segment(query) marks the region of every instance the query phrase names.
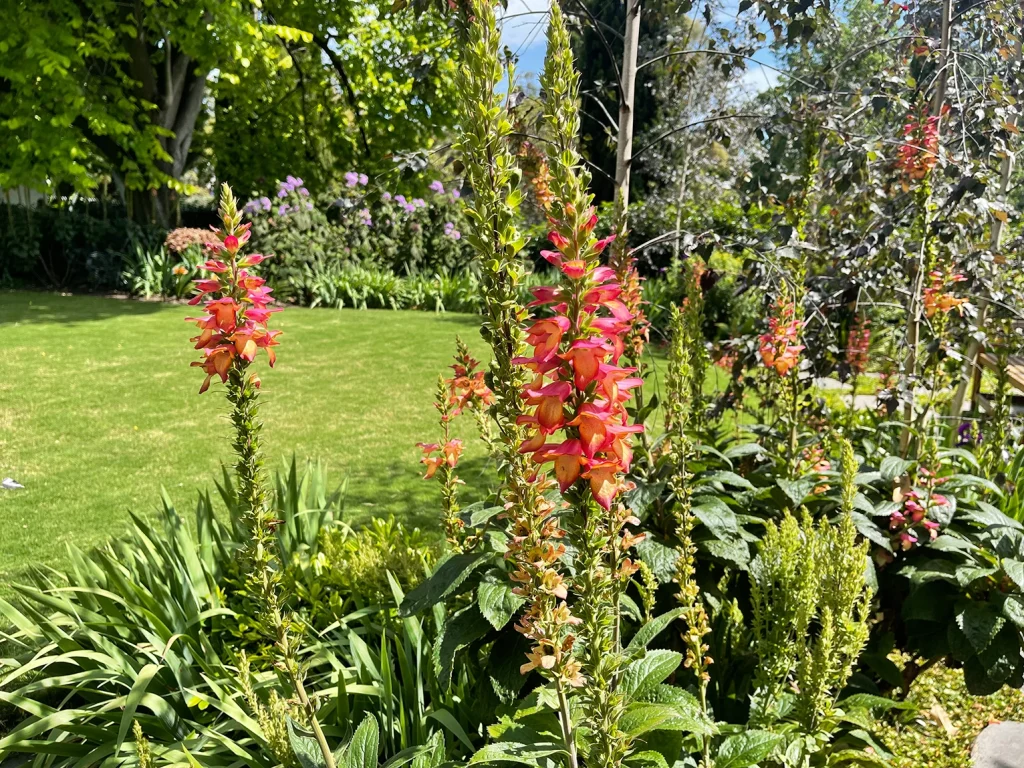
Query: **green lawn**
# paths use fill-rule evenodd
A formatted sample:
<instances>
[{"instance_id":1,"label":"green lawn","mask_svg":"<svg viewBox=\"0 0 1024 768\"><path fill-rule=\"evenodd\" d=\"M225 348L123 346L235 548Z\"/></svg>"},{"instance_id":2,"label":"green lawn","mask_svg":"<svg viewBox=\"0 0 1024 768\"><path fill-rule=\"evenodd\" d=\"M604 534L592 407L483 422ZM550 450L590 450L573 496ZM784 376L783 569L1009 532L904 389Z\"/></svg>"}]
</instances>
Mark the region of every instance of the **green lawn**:
<instances>
[{"instance_id":1,"label":"green lawn","mask_svg":"<svg viewBox=\"0 0 1024 768\"><path fill-rule=\"evenodd\" d=\"M219 384L199 397L202 374L188 365L196 356L188 341L194 328L182 319L196 310L185 306L18 292L0 292L0 477L12 477L25 485L25 491L0 490L0 587L28 564L61 564L67 543L87 548L124 529L128 509L145 513L155 508L163 485L179 508L191 508L198 488L211 488L222 461L230 460L226 406ZM456 333L463 337L479 357L484 351L476 317L425 313L290 308L274 318L284 331L277 367L271 371L261 357L266 450L272 467L291 455L323 458L337 482L348 479L346 514L354 521L391 514L425 528L436 527L438 485L420 479L416 441L436 439L435 413L431 406L437 376L451 361ZM478 441L470 439L462 474L471 496L483 463Z\"/></svg>"}]
</instances>

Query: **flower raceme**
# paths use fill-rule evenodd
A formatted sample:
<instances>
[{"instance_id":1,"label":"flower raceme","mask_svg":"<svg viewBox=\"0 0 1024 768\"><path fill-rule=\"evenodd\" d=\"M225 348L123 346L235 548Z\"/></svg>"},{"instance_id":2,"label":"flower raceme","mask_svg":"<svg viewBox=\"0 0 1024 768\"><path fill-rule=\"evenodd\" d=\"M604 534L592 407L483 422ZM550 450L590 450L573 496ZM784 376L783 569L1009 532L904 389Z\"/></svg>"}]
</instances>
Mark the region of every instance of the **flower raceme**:
<instances>
[{"instance_id":1,"label":"flower raceme","mask_svg":"<svg viewBox=\"0 0 1024 768\"><path fill-rule=\"evenodd\" d=\"M188 303L194 306L202 303L207 313L199 317L185 318L200 328L200 333L191 339L196 349L202 351L203 359L192 363L192 367L200 367L207 375L199 393L206 392L214 375L226 382L232 366L239 362L244 365L252 362L260 349L266 350L272 368L276 359L274 348L280 331L268 329L267 324L271 314L282 310L268 307L274 301L264 279L253 274L248 270L265 259L261 254L240 255L240 251L250 237L250 223L240 224L232 216L224 215L225 230L214 229L214 239L205 245L210 258L199 268L212 276L195 282L197 293ZM258 387L259 380L256 376L254 380Z\"/></svg>"},{"instance_id":2,"label":"flower raceme","mask_svg":"<svg viewBox=\"0 0 1024 768\"><path fill-rule=\"evenodd\" d=\"M767 367L773 369L781 376L786 376L791 370L799 365L800 353L806 348L798 342L803 323L795 317L796 312L795 305L784 297L780 297L775 305L773 315L769 319L769 331L759 337L760 345L759 350L762 360Z\"/></svg>"},{"instance_id":3,"label":"flower raceme","mask_svg":"<svg viewBox=\"0 0 1024 768\"><path fill-rule=\"evenodd\" d=\"M957 283L968 280L963 274L953 273L949 270L937 270L930 271L929 276L931 283L923 292L923 304L926 317L931 319L938 313L948 314L955 309L962 313L961 306L966 303L967 299L953 296L951 292L953 286Z\"/></svg>"},{"instance_id":4,"label":"flower raceme","mask_svg":"<svg viewBox=\"0 0 1024 768\"><path fill-rule=\"evenodd\" d=\"M598 219L592 212L581 218L581 225L567 234L555 230L548 237L557 250L542 251L542 256L560 269L568 280L561 286L536 288L530 307L550 307L554 315L536 319L527 330L527 342L533 349L533 356L514 359L532 371L535 377L523 390L528 411L517 419L528 428L528 436L518 450L531 454L534 462L541 466L551 463L561 491L565 493L579 481L587 479L592 497L605 509L610 509L632 460L631 435L644 429L641 425L629 425L625 405L634 389L642 384L633 369L618 366L624 343L633 316L621 299L622 289L611 268L597 265L598 256L614 238L597 240L590 235Z\"/></svg>"}]
</instances>

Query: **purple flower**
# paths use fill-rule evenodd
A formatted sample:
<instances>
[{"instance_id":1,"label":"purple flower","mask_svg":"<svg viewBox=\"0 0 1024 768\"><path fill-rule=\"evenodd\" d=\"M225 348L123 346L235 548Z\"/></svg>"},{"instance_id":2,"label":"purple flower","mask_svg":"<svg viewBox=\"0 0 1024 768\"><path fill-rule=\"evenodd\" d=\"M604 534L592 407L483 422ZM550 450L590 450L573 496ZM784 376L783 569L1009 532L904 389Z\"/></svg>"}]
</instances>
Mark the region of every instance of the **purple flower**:
<instances>
[{"instance_id":1,"label":"purple flower","mask_svg":"<svg viewBox=\"0 0 1024 768\"><path fill-rule=\"evenodd\" d=\"M245 205L242 212L249 214L256 213L259 209L259 202L256 200L249 200Z\"/></svg>"},{"instance_id":2,"label":"purple flower","mask_svg":"<svg viewBox=\"0 0 1024 768\"><path fill-rule=\"evenodd\" d=\"M360 219L364 226L371 227L373 226L372 218L369 209L363 207L358 213Z\"/></svg>"},{"instance_id":3,"label":"purple flower","mask_svg":"<svg viewBox=\"0 0 1024 768\"><path fill-rule=\"evenodd\" d=\"M309 196L309 192L307 188L303 187L300 187L298 191L300 195L305 196Z\"/></svg>"},{"instance_id":4,"label":"purple flower","mask_svg":"<svg viewBox=\"0 0 1024 768\"><path fill-rule=\"evenodd\" d=\"M404 195L400 194L395 196L395 201L401 205L406 205L407 201Z\"/></svg>"},{"instance_id":5,"label":"purple flower","mask_svg":"<svg viewBox=\"0 0 1024 768\"><path fill-rule=\"evenodd\" d=\"M414 205L410 203L406 203L403 207L406 212L409 213L414 213L416 209Z\"/></svg>"},{"instance_id":6,"label":"purple flower","mask_svg":"<svg viewBox=\"0 0 1024 768\"><path fill-rule=\"evenodd\" d=\"M309 202L307 202L306 205L306 209L309 210L313 210L314 206L313 203Z\"/></svg>"},{"instance_id":7,"label":"purple flower","mask_svg":"<svg viewBox=\"0 0 1024 768\"><path fill-rule=\"evenodd\" d=\"M264 196L260 198L260 203L264 211L269 212L272 207L272 203L269 197Z\"/></svg>"},{"instance_id":8,"label":"purple flower","mask_svg":"<svg viewBox=\"0 0 1024 768\"><path fill-rule=\"evenodd\" d=\"M453 199L459 199L461 196L461 192L457 189L453 189L451 192Z\"/></svg>"},{"instance_id":9,"label":"purple flower","mask_svg":"<svg viewBox=\"0 0 1024 768\"><path fill-rule=\"evenodd\" d=\"M444 226L444 232L447 236L453 231L455 226L453 222L446 222Z\"/></svg>"},{"instance_id":10,"label":"purple flower","mask_svg":"<svg viewBox=\"0 0 1024 768\"><path fill-rule=\"evenodd\" d=\"M429 186L430 189L438 194L444 194L444 186L440 180L434 180Z\"/></svg>"},{"instance_id":11,"label":"purple flower","mask_svg":"<svg viewBox=\"0 0 1024 768\"><path fill-rule=\"evenodd\" d=\"M417 208L426 207L426 202L421 198L416 198L412 200L412 204Z\"/></svg>"},{"instance_id":12,"label":"purple flower","mask_svg":"<svg viewBox=\"0 0 1024 768\"><path fill-rule=\"evenodd\" d=\"M277 198L283 198L287 197L289 191L283 184L277 194Z\"/></svg>"},{"instance_id":13,"label":"purple flower","mask_svg":"<svg viewBox=\"0 0 1024 768\"><path fill-rule=\"evenodd\" d=\"M390 192L385 191L382 195L382 199L385 201L390 201L392 198Z\"/></svg>"},{"instance_id":14,"label":"purple flower","mask_svg":"<svg viewBox=\"0 0 1024 768\"><path fill-rule=\"evenodd\" d=\"M456 241L461 239L461 233L457 230L455 230L450 233L450 237L454 240L456 240Z\"/></svg>"},{"instance_id":15,"label":"purple flower","mask_svg":"<svg viewBox=\"0 0 1024 768\"><path fill-rule=\"evenodd\" d=\"M362 173L358 175L358 183L363 186L366 186L368 183L368 176Z\"/></svg>"},{"instance_id":16,"label":"purple flower","mask_svg":"<svg viewBox=\"0 0 1024 768\"><path fill-rule=\"evenodd\" d=\"M345 174L346 186L350 188L355 187L359 182L359 176L356 172L350 171Z\"/></svg>"},{"instance_id":17,"label":"purple flower","mask_svg":"<svg viewBox=\"0 0 1024 768\"><path fill-rule=\"evenodd\" d=\"M278 207L278 213L280 216L284 216L288 213L289 207L285 204L283 204Z\"/></svg>"}]
</instances>

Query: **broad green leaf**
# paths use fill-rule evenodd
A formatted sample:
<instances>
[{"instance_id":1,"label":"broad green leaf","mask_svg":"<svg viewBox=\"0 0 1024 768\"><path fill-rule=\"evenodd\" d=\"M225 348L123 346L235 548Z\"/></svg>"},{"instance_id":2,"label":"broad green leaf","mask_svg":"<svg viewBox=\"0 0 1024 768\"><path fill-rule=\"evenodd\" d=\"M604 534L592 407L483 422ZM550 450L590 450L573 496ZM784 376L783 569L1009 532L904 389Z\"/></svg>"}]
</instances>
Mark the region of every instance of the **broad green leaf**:
<instances>
[{"instance_id":1,"label":"broad green leaf","mask_svg":"<svg viewBox=\"0 0 1024 768\"><path fill-rule=\"evenodd\" d=\"M456 591L466 580L472 572L489 561L491 556L485 553L472 553L452 556L441 564L432 575L408 594L400 607L400 615L406 617L417 614L444 600L448 596Z\"/></svg>"},{"instance_id":2,"label":"broad green leaf","mask_svg":"<svg viewBox=\"0 0 1024 768\"><path fill-rule=\"evenodd\" d=\"M458 612L447 621L438 640L434 643L433 658L435 673L443 690L447 690L450 685L455 657L458 650L486 635L491 629L491 625L483 616L477 606L473 604Z\"/></svg>"},{"instance_id":3,"label":"broad green leaf","mask_svg":"<svg viewBox=\"0 0 1024 768\"><path fill-rule=\"evenodd\" d=\"M377 768L377 759L379 747L379 729L377 721L372 715L367 714L353 736L346 753L345 768Z\"/></svg>"},{"instance_id":4,"label":"broad green leaf","mask_svg":"<svg viewBox=\"0 0 1024 768\"><path fill-rule=\"evenodd\" d=\"M313 734L300 728L289 716L287 722L287 730L290 745L302 768L325 768L326 764L323 754Z\"/></svg>"},{"instance_id":5,"label":"broad green leaf","mask_svg":"<svg viewBox=\"0 0 1024 768\"><path fill-rule=\"evenodd\" d=\"M506 580L486 579L478 586L478 604L480 611L496 630L505 626L524 603L525 599L513 593L513 586Z\"/></svg>"},{"instance_id":6,"label":"broad green leaf","mask_svg":"<svg viewBox=\"0 0 1024 768\"><path fill-rule=\"evenodd\" d=\"M667 546L649 534L635 547L639 558L650 567L656 579L661 583L670 583L675 575L676 563L680 554L674 548Z\"/></svg>"},{"instance_id":7,"label":"broad green leaf","mask_svg":"<svg viewBox=\"0 0 1024 768\"><path fill-rule=\"evenodd\" d=\"M665 758L661 753L654 750L645 750L630 755L626 761L626 765L653 765L659 768L670 768Z\"/></svg>"},{"instance_id":8,"label":"broad green leaf","mask_svg":"<svg viewBox=\"0 0 1024 768\"><path fill-rule=\"evenodd\" d=\"M683 713L680 709L669 704L653 703L636 703L631 705L620 721L620 728L626 733L634 737L655 730L666 730L682 732L699 732L703 730L699 722Z\"/></svg>"},{"instance_id":9,"label":"broad green leaf","mask_svg":"<svg viewBox=\"0 0 1024 768\"><path fill-rule=\"evenodd\" d=\"M902 458L898 456L888 456L882 460L879 470L883 480L887 483L891 483L906 474L909 469L913 466L913 462Z\"/></svg>"},{"instance_id":10,"label":"broad green leaf","mask_svg":"<svg viewBox=\"0 0 1024 768\"><path fill-rule=\"evenodd\" d=\"M533 766L539 765L539 760L552 755L564 753L564 749L555 744L524 744L513 742L499 742L487 745L475 753L471 759L469 764L477 764L493 762L509 762Z\"/></svg>"},{"instance_id":11,"label":"broad green leaf","mask_svg":"<svg viewBox=\"0 0 1024 768\"><path fill-rule=\"evenodd\" d=\"M661 649L649 651L644 657L635 660L628 665L621 679L620 688L625 694L634 698L640 698L654 689L657 685L665 680L678 668L682 661L682 655L678 652Z\"/></svg>"},{"instance_id":12,"label":"broad green leaf","mask_svg":"<svg viewBox=\"0 0 1024 768\"><path fill-rule=\"evenodd\" d=\"M749 730L726 738L720 746L714 762L715 768L744 768L755 765L768 757L782 742L782 736L765 731L755 730Z\"/></svg>"}]
</instances>

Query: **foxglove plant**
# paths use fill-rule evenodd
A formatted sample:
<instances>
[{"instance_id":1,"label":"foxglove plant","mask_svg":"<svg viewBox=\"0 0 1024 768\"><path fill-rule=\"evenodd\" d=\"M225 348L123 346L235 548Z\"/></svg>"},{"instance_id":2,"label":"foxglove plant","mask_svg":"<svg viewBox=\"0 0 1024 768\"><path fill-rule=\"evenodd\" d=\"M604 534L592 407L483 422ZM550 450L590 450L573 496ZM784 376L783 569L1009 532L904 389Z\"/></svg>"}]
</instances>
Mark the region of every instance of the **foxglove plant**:
<instances>
[{"instance_id":1,"label":"foxglove plant","mask_svg":"<svg viewBox=\"0 0 1024 768\"><path fill-rule=\"evenodd\" d=\"M563 274L560 285L534 289L530 307L549 307L552 313L537 317L527 332L533 355L516 359L533 373L534 380L524 388L525 402L532 409L518 418L530 431L519 449L541 468L550 464L567 508L560 517L575 552L576 574L570 586L577 597L573 611L580 624L583 681L579 693L589 738L588 762L606 766L620 765L629 752L631 740L618 726L627 702L616 686L625 659L619 637L619 597L636 568L628 552L640 538L625 531L626 525L639 522L617 498L627 486L625 478L632 460L631 435L643 431L642 425L630 424L625 405L641 382L633 369L620 366L634 317L622 299L623 289L613 269L601 264L600 256L615 237L600 240L593 234L597 221L577 145L579 127L578 76L573 63L568 34L559 5L553 4L548 34L548 51L541 83L547 98L544 118L558 150L551 160L550 242L555 247L540 254Z\"/></svg>"},{"instance_id":2,"label":"foxglove plant","mask_svg":"<svg viewBox=\"0 0 1024 768\"><path fill-rule=\"evenodd\" d=\"M271 367L275 362L278 331L267 327L272 314L281 310L269 308L274 300L263 279L249 271L266 258L260 254L241 254L250 237L250 223L244 223L229 185L223 184L219 212L222 227L205 246L211 258L200 267L212 276L196 282L196 296L189 302L192 306L202 303L207 313L199 318L187 318L201 330L192 340L204 359L191 363L207 374L199 393L204 393L216 376L226 385L226 396L232 407L231 420L234 430L235 470L238 482L237 500L250 536L244 555L248 564L247 588L259 606L278 655L278 664L287 676L310 723L327 768L335 768L335 759L316 717L316 707L306 694L298 661L293 621L285 615L281 591L280 561L275 552L275 528L278 523L273 514L260 441L262 426L258 418L258 404L261 382L259 375L248 371L260 348L266 351Z\"/></svg>"},{"instance_id":3,"label":"foxglove plant","mask_svg":"<svg viewBox=\"0 0 1024 768\"><path fill-rule=\"evenodd\" d=\"M521 324L526 310L518 301L518 286L524 271L518 255L525 241L515 225L521 196L516 161L508 142L512 126L497 90L505 74L499 55L501 39L491 0L475 0L469 4L466 43L458 81L465 121L456 148L463 156L467 179L474 192L464 207L471 226L466 238L477 253L483 280L485 305L482 335L492 348L489 383L495 399L491 410L502 452L499 469L502 480L501 494L511 538L506 558L512 563L516 593L526 601L525 613L516 627L534 643L522 672L537 669L553 683L556 691L562 736L572 768L578 765L575 736L568 698L569 689L584 684L579 662L571 657L578 620L567 607L568 592L562 561L564 532L554 514L557 505L544 495L553 486L549 479L537 476L521 446L527 433L519 418L524 412L525 368L514 361L525 353L525 337ZM511 62L508 77L513 77Z\"/></svg>"}]
</instances>

